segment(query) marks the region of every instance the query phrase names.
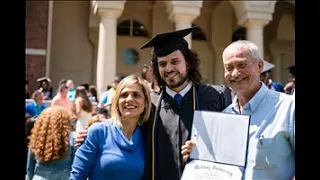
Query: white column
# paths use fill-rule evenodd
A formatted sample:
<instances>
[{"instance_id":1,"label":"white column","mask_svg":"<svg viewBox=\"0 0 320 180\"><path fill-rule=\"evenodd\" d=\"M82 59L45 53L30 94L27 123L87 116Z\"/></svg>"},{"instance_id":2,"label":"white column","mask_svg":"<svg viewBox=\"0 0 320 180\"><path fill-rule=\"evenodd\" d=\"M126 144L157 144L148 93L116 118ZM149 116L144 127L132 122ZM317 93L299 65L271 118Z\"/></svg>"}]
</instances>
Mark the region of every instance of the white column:
<instances>
[{"instance_id":1,"label":"white column","mask_svg":"<svg viewBox=\"0 0 320 180\"><path fill-rule=\"evenodd\" d=\"M285 69L286 68L283 63L285 54L286 54L291 51L292 45L290 41L275 39L277 40L272 40L269 44L269 49L271 53L272 61L275 65L274 69L272 70L273 80L276 81L283 81L283 72Z\"/></svg>"},{"instance_id":2,"label":"white column","mask_svg":"<svg viewBox=\"0 0 320 180\"><path fill-rule=\"evenodd\" d=\"M274 66L274 70L272 70L273 74L274 75L272 79L275 81L281 81L282 79L282 72L284 68L281 66L283 66L282 63L282 54L278 52L272 52L272 56L271 56L273 60L272 63L274 63L275 67Z\"/></svg>"},{"instance_id":3,"label":"white column","mask_svg":"<svg viewBox=\"0 0 320 180\"><path fill-rule=\"evenodd\" d=\"M52 34L52 23L53 9L53 5L54 1L49 1L48 6L48 22L47 35L47 39L46 60L46 73L45 73L47 77L50 77L50 73L51 55L51 46L52 40L51 42Z\"/></svg>"},{"instance_id":4,"label":"white column","mask_svg":"<svg viewBox=\"0 0 320 180\"><path fill-rule=\"evenodd\" d=\"M246 32L247 40L248 40L256 44L258 47L259 48L262 59L264 59L264 34L263 32L264 26L269 22L265 20L256 20L248 19L244 24L247 29L246 30L247 34Z\"/></svg>"},{"instance_id":5,"label":"white column","mask_svg":"<svg viewBox=\"0 0 320 180\"><path fill-rule=\"evenodd\" d=\"M264 41L263 36L264 38L263 30L265 25L269 23L272 20L275 7L275 5L277 1L230 1L231 5L234 7L236 18L237 16L238 24L247 28L247 37L246 39L256 44L260 50L261 56L263 60L264 58Z\"/></svg>"},{"instance_id":6,"label":"white column","mask_svg":"<svg viewBox=\"0 0 320 180\"><path fill-rule=\"evenodd\" d=\"M192 27L192 22L200 15L200 11L203 3L202 1L165 1L168 13L169 13L169 19L175 23L175 30L179 30L188 28ZM192 33L188 34L190 35L185 36L185 39L188 43L190 50L192 46L192 40L191 35Z\"/></svg>"},{"instance_id":7,"label":"white column","mask_svg":"<svg viewBox=\"0 0 320 180\"><path fill-rule=\"evenodd\" d=\"M215 62L213 67L214 69L214 73L213 71L214 77L214 83L217 84L223 84L225 83L224 76L224 69L222 57L222 54L225 48L226 47L216 46L214 48L217 55L216 54L216 59L213 61Z\"/></svg>"},{"instance_id":8,"label":"white column","mask_svg":"<svg viewBox=\"0 0 320 180\"><path fill-rule=\"evenodd\" d=\"M98 96L104 91L107 84L112 82L116 74L116 58L117 36L117 18L121 15L122 11L116 10L111 10L99 10L100 19L99 30L98 50L97 65L97 75L96 73L97 90Z\"/></svg>"}]
</instances>

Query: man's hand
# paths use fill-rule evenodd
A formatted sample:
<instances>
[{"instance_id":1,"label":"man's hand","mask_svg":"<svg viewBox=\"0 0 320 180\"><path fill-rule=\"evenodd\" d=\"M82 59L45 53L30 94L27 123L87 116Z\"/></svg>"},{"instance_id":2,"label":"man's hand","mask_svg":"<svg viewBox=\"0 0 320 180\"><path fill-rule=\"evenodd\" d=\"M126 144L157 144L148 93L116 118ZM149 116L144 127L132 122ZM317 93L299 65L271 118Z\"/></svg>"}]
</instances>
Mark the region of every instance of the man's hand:
<instances>
[{"instance_id":1,"label":"man's hand","mask_svg":"<svg viewBox=\"0 0 320 180\"><path fill-rule=\"evenodd\" d=\"M186 140L185 145L184 145L180 148L182 149L181 152L183 158L183 162L186 162L187 161L189 157L191 152L192 152L193 147L195 146L195 142L194 142L190 140L188 141L187 142Z\"/></svg>"},{"instance_id":2,"label":"man's hand","mask_svg":"<svg viewBox=\"0 0 320 180\"><path fill-rule=\"evenodd\" d=\"M85 128L87 129L80 131L79 132L76 137L75 142L75 146L80 146L83 142L85 139L87 135L87 131L88 127Z\"/></svg>"}]
</instances>

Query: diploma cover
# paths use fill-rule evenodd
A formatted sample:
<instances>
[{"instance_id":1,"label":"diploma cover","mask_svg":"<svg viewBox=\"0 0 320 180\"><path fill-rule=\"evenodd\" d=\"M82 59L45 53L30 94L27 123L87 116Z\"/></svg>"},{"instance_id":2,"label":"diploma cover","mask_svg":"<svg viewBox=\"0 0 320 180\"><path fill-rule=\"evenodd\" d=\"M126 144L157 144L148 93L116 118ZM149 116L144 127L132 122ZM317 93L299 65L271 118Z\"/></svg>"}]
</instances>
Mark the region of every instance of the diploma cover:
<instances>
[{"instance_id":1,"label":"diploma cover","mask_svg":"<svg viewBox=\"0 0 320 180\"><path fill-rule=\"evenodd\" d=\"M248 115L223 113L224 112L198 111L194 112L193 124L191 132L191 139L196 143L190 155L190 161L186 165L182 175L182 180L192 179L193 180L197 179L199 180L203 179L224 180L241 180L245 169L247 153L250 121L250 116Z\"/></svg>"}]
</instances>

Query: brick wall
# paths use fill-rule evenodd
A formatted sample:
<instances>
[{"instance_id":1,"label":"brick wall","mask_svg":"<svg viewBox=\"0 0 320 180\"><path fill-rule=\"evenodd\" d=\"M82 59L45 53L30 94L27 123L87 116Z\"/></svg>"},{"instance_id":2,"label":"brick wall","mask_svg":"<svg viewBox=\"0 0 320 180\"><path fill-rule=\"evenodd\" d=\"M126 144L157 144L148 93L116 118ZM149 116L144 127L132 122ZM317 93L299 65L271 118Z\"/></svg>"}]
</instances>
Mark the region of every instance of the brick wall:
<instances>
[{"instance_id":1,"label":"brick wall","mask_svg":"<svg viewBox=\"0 0 320 180\"><path fill-rule=\"evenodd\" d=\"M45 76L45 72L46 56L28 55L25 56L26 60L26 73L25 77L29 80L29 88L30 96L34 90L39 86L37 82L36 84L36 78L37 80L40 76L41 77Z\"/></svg>"},{"instance_id":2,"label":"brick wall","mask_svg":"<svg viewBox=\"0 0 320 180\"><path fill-rule=\"evenodd\" d=\"M26 1L26 40L25 42L26 48L41 49L46 49L47 45L48 11L48 6L49 1ZM31 94L38 86L36 82L35 82L37 78L45 76L46 56L44 55L26 55L25 58L26 77L29 81L29 89Z\"/></svg>"}]
</instances>

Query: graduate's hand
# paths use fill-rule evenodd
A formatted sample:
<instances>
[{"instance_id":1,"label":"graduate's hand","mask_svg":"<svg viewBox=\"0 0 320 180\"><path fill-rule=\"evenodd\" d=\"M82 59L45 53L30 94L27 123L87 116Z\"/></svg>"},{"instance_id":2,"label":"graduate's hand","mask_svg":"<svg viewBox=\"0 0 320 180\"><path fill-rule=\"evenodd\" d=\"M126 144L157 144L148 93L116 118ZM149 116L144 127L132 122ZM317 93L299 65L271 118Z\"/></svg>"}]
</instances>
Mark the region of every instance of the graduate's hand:
<instances>
[{"instance_id":1,"label":"graduate's hand","mask_svg":"<svg viewBox=\"0 0 320 180\"><path fill-rule=\"evenodd\" d=\"M79 132L76 137L75 142L75 146L80 146L83 142L87 135L87 131L88 127L85 128L87 129L80 131Z\"/></svg>"},{"instance_id":2,"label":"graduate's hand","mask_svg":"<svg viewBox=\"0 0 320 180\"><path fill-rule=\"evenodd\" d=\"M189 157L191 152L192 152L193 147L195 146L195 142L190 140L189 140L184 143L186 144L181 147L181 150L182 148L181 152L183 160L183 162L186 162L187 161Z\"/></svg>"}]
</instances>

